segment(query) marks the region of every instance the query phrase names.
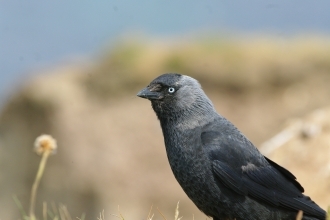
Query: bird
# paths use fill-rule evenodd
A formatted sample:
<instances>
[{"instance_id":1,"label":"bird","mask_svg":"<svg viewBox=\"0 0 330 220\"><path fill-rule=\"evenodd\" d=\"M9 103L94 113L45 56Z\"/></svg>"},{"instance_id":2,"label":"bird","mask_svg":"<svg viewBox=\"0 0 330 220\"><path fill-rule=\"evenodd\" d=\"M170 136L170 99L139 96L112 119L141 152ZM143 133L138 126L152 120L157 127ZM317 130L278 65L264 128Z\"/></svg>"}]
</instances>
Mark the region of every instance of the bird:
<instances>
[{"instance_id":1,"label":"bird","mask_svg":"<svg viewBox=\"0 0 330 220\"><path fill-rule=\"evenodd\" d=\"M303 194L304 189L292 173L260 153L258 149L229 121L215 110L214 106L203 90L199 82L195 79L189 76L176 73L166 73L157 77L146 87L138 92L137 96L151 101L152 107L158 118L163 134L167 157L172 171L176 179L186 194L202 212L215 220L265 220L284 220L295 219L300 209L303 213L303 220L326 219L326 212L307 196Z\"/></svg>"}]
</instances>

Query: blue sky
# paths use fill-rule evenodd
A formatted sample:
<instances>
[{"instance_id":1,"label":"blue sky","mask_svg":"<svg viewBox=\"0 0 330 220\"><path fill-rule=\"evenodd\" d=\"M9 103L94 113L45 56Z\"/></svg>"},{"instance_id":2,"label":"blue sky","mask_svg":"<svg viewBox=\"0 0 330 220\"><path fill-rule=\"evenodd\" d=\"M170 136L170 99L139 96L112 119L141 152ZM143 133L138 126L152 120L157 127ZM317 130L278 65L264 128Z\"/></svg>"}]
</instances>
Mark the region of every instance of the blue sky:
<instances>
[{"instance_id":1,"label":"blue sky","mask_svg":"<svg viewBox=\"0 0 330 220\"><path fill-rule=\"evenodd\" d=\"M78 0L65 1L61 0L0 0L0 96L14 85L27 77L34 69L54 65L71 57L80 56L94 56L105 45L114 41L126 33L140 32L148 36L160 37L167 36L173 36L197 32L201 30L247 33L262 32L283 35L288 35L315 32L313 33L330 34L330 1L326 0L311 1L303 0L290 0L266 1L256 0L242 1L207 0L203 1L189 0L174 1L164 0L147 1L143 0L138 1L126 0L117 1L103 0L90 1Z\"/></svg>"}]
</instances>

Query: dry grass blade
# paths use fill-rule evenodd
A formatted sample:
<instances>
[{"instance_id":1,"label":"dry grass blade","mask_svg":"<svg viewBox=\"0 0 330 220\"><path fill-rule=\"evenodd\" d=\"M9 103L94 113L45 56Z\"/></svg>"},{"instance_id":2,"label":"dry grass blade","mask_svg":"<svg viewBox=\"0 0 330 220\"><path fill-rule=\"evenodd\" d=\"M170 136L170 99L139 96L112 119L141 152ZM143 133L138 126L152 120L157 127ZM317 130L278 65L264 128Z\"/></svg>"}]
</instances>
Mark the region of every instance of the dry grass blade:
<instances>
[{"instance_id":1,"label":"dry grass blade","mask_svg":"<svg viewBox=\"0 0 330 220\"><path fill-rule=\"evenodd\" d=\"M55 203L56 202L52 202L51 204L51 208L52 210L51 211L54 217L53 216L54 220L56 218L57 220L59 215L60 217L60 214Z\"/></svg>"},{"instance_id":2,"label":"dry grass blade","mask_svg":"<svg viewBox=\"0 0 330 220\"><path fill-rule=\"evenodd\" d=\"M118 212L122 220L124 220L124 218L120 211L120 208L118 204Z\"/></svg>"},{"instance_id":3,"label":"dry grass blade","mask_svg":"<svg viewBox=\"0 0 330 220\"><path fill-rule=\"evenodd\" d=\"M118 218L121 219L121 217L117 215L113 214L110 215Z\"/></svg>"},{"instance_id":4,"label":"dry grass blade","mask_svg":"<svg viewBox=\"0 0 330 220\"><path fill-rule=\"evenodd\" d=\"M122 220L124 220L123 216L122 215L118 216L119 215L112 214L112 216L114 216Z\"/></svg>"},{"instance_id":5,"label":"dry grass blade","mask_svg":"<svg viewBox=\"0 0 330 220\"><path fill-rule=\"evenodd\" d=\"M178 201L175 212L175 220L181 220L182 218L183 217L179 217L179 201Z\"/></svg>"},{"instance_id":6,"label":"dry grass blade","mask_svg":"<svg viewBox=\"0 0 330 220\"><path fill-rule=\"evenodd\" d=\"M153 207L153 205L151 205L147 218L147 220L152 220L153 216L154 216L154 214L150 217L151 212Z\"/></svg>"},{"instance_id":7,"label":"dry grass blade","mask_svg":"<svg viewBox=\"0 0 330 220\"><path fill-rule=\"evenodd\" d=\"M303 216L303 211L301 210L299 210L297 215L296 220L301 220Z\"/></svg>"},{"instance_id":8,"label":"dry grass blade","mask_svg":"<svg viewBox=\"0 0 330 220\"><path fill-rule=\"evenodd\" d=\"M21 203L15 194L13 197L14 201L19 209L20 213L21 211L21 216L24 218L28 217L27 216Z\"/></svg>"},{"instance_id":9,"label":"dry grass blade","mask_svg":"<svg viewBox=\"0 0 330 220\"><path fill-rule=\"evenodd\" d=\"M61 216L63 216L63 218L61 217L62 220L72 220L71 216L70 216L69 212L66 207L65 205L61 204L59 206L59 211Z\"/></svg>"},{"instance_id":10,"label":"dry grass blade","mask_svg":"<svg viewBox=\"0 0 330 220\"><path fill-rule=\"evenodd\" d=\"M45 202L43 202L43 220L47 220L47 203Z\"/></svg>"},{"instance_id":11,"label":"dry grass blade","mask_svg":"<svg viewBox=\"0 0 330 220\"><path fill-rule=\"evenodd\" d=\"M79 217L75 217L79 220L85 220L85 213L83 213L79 219Z\"/></svg>"},{"instance_id":12,"label":"dry grass blade","mask_svg":"<svg viewBox=\"0 0 330 220\"><path fill-rule=\"evenodd\" d=\"M159 209L157 206L157 211L160 213L164 220L167 220L160 210Z\"/></svg>"},{"instance_id":13,"label":"dry grass blade","mask_svg":"<svg viewBox=\"0 0 330 220\"><path fill-rule=\"evenodd\" d=\"M101 220L105 220L104 211L104 209L100 214L100 216L96 219Z\"/></svg>"},{"instance_id":14,"label":"dry grass blade","mask_svg":"<svg viewBox=\"0 0 330 220\"><path fill-rule=\"evenodd\" d=\"M66 220L65 215L65 213L60 209L59 208L60 219L62 220Z\"/></svg>"},{"instance_id":15,"label":"dry grass blade","mask_svg":"<svg viewBox=\"0 0 330 220\"><path fill-rule=\"evenodd\" d=\"M67 209L64 205L60 204L58 209L60 218L62 220L72 220L72 219Z\"/></svg>"},{"instance_id":16,"label":"dry grass blade","mask_svg":"<svg viewBox=\"0 0 330 220\"><path fill-rule=\"evenodd\" d=\"M116 217L122 220L124 220L124 218L120 211L119 204L118 207L118 211L119 215L111 214L111 215Z\"/></svg>"}]
</instances>

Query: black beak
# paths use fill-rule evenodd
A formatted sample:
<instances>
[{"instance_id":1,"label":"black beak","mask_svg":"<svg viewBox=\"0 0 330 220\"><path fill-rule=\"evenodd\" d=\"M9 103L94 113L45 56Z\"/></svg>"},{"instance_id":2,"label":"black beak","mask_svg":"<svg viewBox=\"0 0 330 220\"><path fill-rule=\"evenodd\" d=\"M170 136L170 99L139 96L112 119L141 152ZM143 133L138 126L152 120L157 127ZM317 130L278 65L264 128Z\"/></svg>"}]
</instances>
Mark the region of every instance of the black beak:
<instances>
[{"instance_id":1,"label":"black beak","mask_svg":"<svg viewBox=\"0 0 330 220\"><path fill-rule=\"evenodd\" d=\"M137 96L143 98L151 100L157 100L162 99L162 97L160 93L158 92L154 92L149 90L147 86L146 88L145 88L138 92Z\"/></svg>"}]
</instances>

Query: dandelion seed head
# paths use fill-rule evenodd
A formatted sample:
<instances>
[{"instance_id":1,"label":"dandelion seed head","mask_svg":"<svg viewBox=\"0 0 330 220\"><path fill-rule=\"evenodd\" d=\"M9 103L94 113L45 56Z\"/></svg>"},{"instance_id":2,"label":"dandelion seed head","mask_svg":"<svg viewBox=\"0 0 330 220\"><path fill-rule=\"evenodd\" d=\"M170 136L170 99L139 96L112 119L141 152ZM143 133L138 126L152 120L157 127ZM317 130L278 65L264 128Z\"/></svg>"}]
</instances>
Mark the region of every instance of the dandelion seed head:
<instances>
[{"instance_id":1,"label":"dandelion seed head","mask_svg":"<svg viewBox=\"0 0 330 220\"><path fill-rule=\"evenodd\" d=\"M49 151L53 154L55 154L57 149L57 143L55 139L50 135L43 134L36 138L34 145L34 151L39 155L43 154L45 151Z\"/></svg>"}]
</instances>

